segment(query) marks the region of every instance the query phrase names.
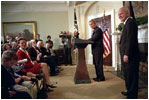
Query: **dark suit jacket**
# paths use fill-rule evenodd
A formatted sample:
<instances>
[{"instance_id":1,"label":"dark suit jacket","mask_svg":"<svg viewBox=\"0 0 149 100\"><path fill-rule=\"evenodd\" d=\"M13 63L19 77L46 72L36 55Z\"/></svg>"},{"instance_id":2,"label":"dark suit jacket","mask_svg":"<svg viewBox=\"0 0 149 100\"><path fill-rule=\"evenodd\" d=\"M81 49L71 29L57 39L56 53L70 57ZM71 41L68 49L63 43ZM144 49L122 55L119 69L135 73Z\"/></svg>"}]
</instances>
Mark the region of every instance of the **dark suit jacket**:
<instances>
[{"instance_id":1,"label":"dark suit jacket","mask_svg":"<svg viewBox=\"0 0 149 100\"><path fill-rule=\"evenodd\" d=\"M92 44L92 53L95 54L103 54L104 53L103 40L103 34L102 30L98 27L97 26L94 30L92 35L90 39L88 39L95 42Z\"/></svg>"},{"instance_id":2,"label":"dark suit jacket","mask_svg":"<svg viewBox=\"0 0 149 100\"><path fill-rule=\"evenodd\" d=\"M37 53L35 49L33 48L35 47L29 47L27 50L33 62L34 61L35 61L37 57Z\"/></svg>"},{"instance_id":3,"label":"dark suit jacket","mask_svg":"<svg viewBox=\"0 0 149 100\"><path fill-rule=\"evenodd\" d=\"M2 89L1 90L2 98L9 98L9 95L8 90L9 92L8 88L13 89L13 87L15 84L15 80L12 76L6 69L2 64L1 67L1 87Z\"/></svg>"},{"instance_id":4,"label":"dark suit jacket","mask_svg":"<svg viewBox=\"0 0 149 100\"><path fill-rule=\"evenodd\" d=\"M42 48L38 48L41 53L42 53L42 57L46 55L48 55L48 54L45 47L40 47Z\"/></svg>"},{"instance_id":5,"label":"dark suit jacket","mask_svg":"<svg viewBox=\"0 0 149 100\"><path fill-rule=\"evenodd\" d=\"M129 60L138 60L139 58L139 54L138 43L138 39L137 37L138 33L138 29L137 25L133 19L129 18L125 24L123 28L123 29L120 41L120 51L122 58L125 54L126 55L129 57Z\"/></svg>"},{"instance_id":6,"label":"dark suit jacket","mask_svg":"<svg viewBox=\"0 0 149 100\"><path fill-rule=\"evenodd\" d=\"M15 80L12 76L6 69L2 64L1 67L1 78L2 82L1 80L1 85L5 87L13 87L11 86L15 85Z\"/></svg>"}]
</instances>

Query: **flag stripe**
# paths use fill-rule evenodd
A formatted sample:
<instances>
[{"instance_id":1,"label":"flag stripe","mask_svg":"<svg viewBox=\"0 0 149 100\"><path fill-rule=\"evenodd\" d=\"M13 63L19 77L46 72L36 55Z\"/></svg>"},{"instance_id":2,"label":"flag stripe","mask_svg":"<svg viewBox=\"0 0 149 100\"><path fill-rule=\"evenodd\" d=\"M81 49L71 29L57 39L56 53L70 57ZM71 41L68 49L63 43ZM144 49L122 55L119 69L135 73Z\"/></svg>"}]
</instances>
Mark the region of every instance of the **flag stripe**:
<instances>
[{"instance_id":1,"label":"flag stripe","mask_svg":"<svg viewBox=\"0 0 149 100\"><path fill-rule=\"evenodd\" d=\"M109 41L105 36L104 40L105 44L110 51L110 46L108 41Z\"/></svg>"},{"instance_id":2,"label":"flag stripe","mask_svg":"<svg viewBox=\"0 0 149 100\"><path fill-rule=\"evenodd\" d=\"M104 54L103 55L104 57L108 56L108 55L111 51L110 42L110 38L108 32L108 30L106 28L103 35L103 39L104 49Z\"/></svg>"},{"instance_id":3,"label":"flag stripe","mask_svg":"<svg viewBox=\"0 0 149 100\"><path fill-rule=\"evenodd\" d=\"M107 52L109 52L110 51L108 47L107 46L106 41L104 41L104 46Z\"/></svg>"},{"instance_id":4,"label":"flag stripe","mask_svg":"<svg viewBox=\"0 0 149 100\"><path fill-rule=\"evenodd\" d=\"M105 37L107 40L107 42L110 49L110 42L108 41L110 41L108 32L106 31L104 35L105 35Z\"/></svg>"}]
</instances>

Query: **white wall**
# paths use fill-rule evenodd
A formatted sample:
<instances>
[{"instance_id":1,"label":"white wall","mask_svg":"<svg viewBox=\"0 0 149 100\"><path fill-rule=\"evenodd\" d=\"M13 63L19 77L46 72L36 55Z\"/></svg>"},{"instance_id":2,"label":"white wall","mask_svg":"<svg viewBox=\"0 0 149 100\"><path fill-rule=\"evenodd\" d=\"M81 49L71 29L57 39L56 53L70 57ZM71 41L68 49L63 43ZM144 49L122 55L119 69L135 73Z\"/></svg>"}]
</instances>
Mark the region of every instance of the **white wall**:
<instances>
[{"instance_id":1,"label":"white wall","mask_svg":"<svg viewBox=\"0 0 149 100\"><path fill-rule=\"evenodd\" d=\"M38 32L41 36L41 39L44 41L46 41L46 37L47 35L51 35L52 39L54 43L54 49L57 49L59 44L60 44L60 42L59 35L60 31L65 31L69 30L68 27L68 15L67 11L63 11L59 12L58 11L54 12L2 12L1 16L2 18L2 22L6 22L23 21L36 21L37 23L37 34Z\"/></svg>"}]
</instances>

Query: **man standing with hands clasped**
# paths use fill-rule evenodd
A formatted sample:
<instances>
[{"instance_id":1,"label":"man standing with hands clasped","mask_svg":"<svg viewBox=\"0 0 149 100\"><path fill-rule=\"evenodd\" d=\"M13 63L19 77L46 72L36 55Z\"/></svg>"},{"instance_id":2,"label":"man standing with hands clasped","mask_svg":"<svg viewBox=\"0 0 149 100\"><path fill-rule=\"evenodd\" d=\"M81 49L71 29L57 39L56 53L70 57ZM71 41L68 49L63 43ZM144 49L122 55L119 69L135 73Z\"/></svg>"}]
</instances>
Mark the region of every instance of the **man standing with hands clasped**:
<instances>
[{"instance_id":1,"label":"man standing with hands clasped","mask_svg":"<svg viewBox=\"0 0 149 100\"><path fill-rule=\"evenodd\" d=\"M105 79L103 71L103 55L104 51L103 42L103 33L101 29L97 26L94 20L90 20L89 23L90 27L94 30L93 31L91 38L87 40L90 40L94 42L92 45L93 62L95 66L96 76L98 77L92 79L98 82L101 81L105 81Z\"/></svg>"},{"instance_id":2,"label":"man standing with hands clasped","mask_svg":"<svg viewBox=\"0 0 149 100\"><path fill-rule=\"evenodd\" d=\"M136 99L138 96L138 80L139 64L139 56L138 41L137 37L138 33L138 28L135 22L130 16L129 10L123 7L119 9L118 14L119 18L124 24L120 41L120 48L121 62L122 68L124 73L125 83L127 91L126 92L122 91L121 93L126 96L127 96L128 99Z\"/></svg>"}]
</instances>

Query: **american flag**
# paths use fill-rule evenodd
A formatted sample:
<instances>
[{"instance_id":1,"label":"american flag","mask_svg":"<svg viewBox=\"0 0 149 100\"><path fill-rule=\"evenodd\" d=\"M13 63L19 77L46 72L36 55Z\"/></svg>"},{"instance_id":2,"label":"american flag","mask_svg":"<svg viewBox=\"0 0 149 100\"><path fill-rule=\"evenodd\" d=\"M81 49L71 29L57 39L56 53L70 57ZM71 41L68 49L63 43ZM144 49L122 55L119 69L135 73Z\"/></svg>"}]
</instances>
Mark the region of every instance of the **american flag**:
<instances>
[{"instance_id":1,"label":"american flag","mask_svg":"<svg viewBox=\"0 0 149 100\"><path fill-rule=\"evenodd\" d=\"M110 42L110 38L108 29L107 24L109 23L106 22L105 15L105 9L104 11L103 20L102 21L103 25L102 26L104 34L103 33L103 38L104 52L103 57L106 58L111 52Z\"/></svg>"},{"instance_id":2,"label":"american flag","mask_svg":"<svg viewBox=\"0 0 149 100\"><path fill-rule=\"evenodd\" d=\"M104 55L103 53L104 59L106 57L111 53L110 40L108 29L105 29L104 32L103 37L104 51Z\"/></svg>"}]
</instances>

